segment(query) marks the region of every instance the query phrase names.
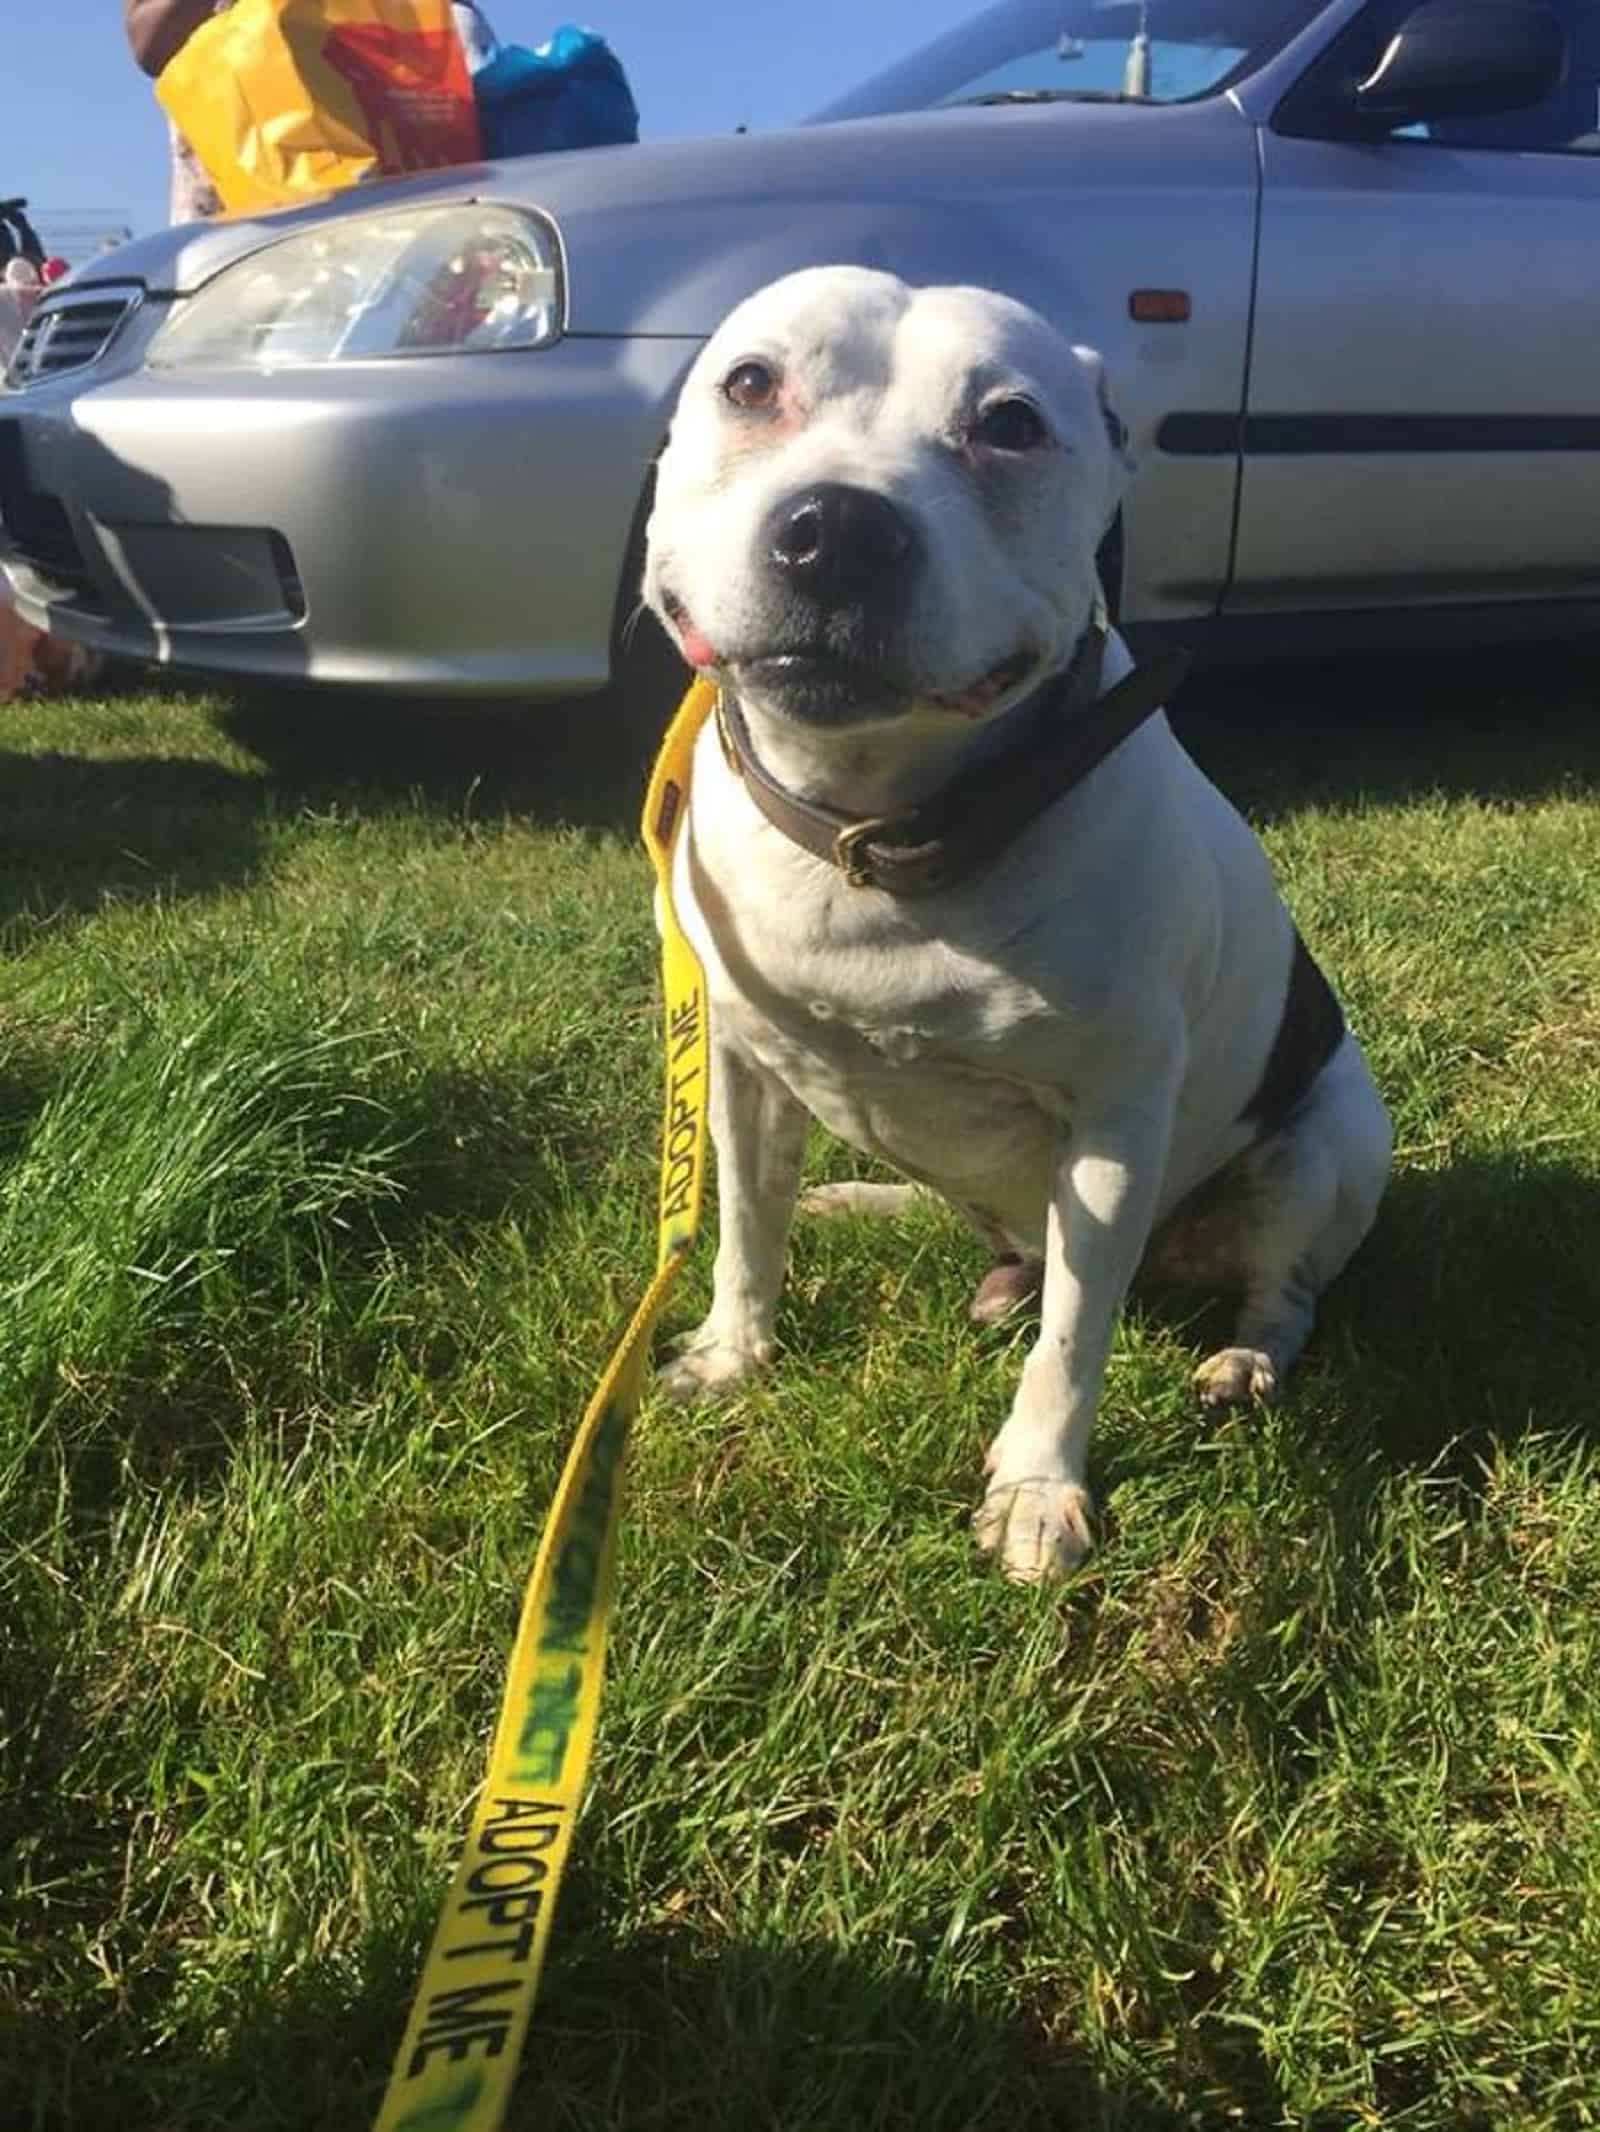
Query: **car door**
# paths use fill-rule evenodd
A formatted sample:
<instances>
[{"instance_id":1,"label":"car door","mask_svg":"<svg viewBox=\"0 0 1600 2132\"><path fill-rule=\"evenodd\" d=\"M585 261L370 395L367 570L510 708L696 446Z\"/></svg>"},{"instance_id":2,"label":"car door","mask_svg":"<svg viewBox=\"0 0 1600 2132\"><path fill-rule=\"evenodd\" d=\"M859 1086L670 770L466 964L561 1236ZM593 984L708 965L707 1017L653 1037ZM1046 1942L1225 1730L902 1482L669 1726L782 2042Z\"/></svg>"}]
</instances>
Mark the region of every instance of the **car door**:
<instances>
[{"instance_id":1,"label":"car door","mask_svg":"<svg viewBox=\"0 0 1600 2132\"><path fill-rule=\"evenodd\" d=\"M1568 38L1567 79L1544 104L1487 118L1438 122L1377 141L1319 138L1294 130L1295 112L1318 108L1309 75L1261 132L1262 184L1256 318L1248 384L1236 557L1224 611L1231 616L1437 603L1543 601L1600 595L1600 0L1557 0ZM1410 5L1376 0L1317 64L1357 80L1381 55Z\"/></svg>"}]
</instances>

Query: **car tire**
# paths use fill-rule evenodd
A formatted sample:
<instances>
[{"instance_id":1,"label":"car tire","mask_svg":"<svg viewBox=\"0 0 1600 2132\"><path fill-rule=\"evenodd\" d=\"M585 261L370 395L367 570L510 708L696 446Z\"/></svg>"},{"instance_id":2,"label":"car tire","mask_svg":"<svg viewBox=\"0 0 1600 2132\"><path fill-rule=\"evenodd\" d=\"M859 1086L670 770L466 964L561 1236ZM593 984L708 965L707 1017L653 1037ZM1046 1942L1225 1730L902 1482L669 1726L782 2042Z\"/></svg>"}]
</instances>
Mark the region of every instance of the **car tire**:
<instances>
[{"instance_id":1,"label":"car tire","mask_svg":"<svg viewBox=\"0 0 1600 2132\"><path fill-rule=\"evenodd\" d=\"M693 675L651 612L636 607L632 617L617 633L612 648L612 678L605 693L612 724L621 741L630 748L636 744L653 751Z\"/></svg>"},{"instance_id":2,"label":"car tire","mask_svg":"<svg viewBox=\"0 0 1600 2132\"><path fill-rule=\"evenodd\" d=\"M653 502L654 472L653 465L634 517L614 611L610 651L611 679L604 694L611 728L622 745L651 757L672 714L693 676L654 614L643 603L640 591L646 559L646 531Z\"/></svg>"}]
</instances>

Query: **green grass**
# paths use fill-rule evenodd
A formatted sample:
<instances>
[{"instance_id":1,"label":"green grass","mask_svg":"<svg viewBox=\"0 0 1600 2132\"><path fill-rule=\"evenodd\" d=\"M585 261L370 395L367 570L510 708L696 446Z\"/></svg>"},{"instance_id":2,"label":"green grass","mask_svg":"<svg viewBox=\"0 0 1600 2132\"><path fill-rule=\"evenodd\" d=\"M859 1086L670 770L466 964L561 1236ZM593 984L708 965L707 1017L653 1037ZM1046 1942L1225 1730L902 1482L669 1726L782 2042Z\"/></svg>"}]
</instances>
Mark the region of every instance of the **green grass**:
<instances>
[{"instance_id":1,"label":"green grass","mask_svg":"<svg viewBox=\"0 0 1600 2132\"><path fill-rule=\"evenodd\" d=\"M1557 657L1236 677L1191 690L1181 729L1261 825L1308 938L1342 990L1398 1121L1396 1183L1280 1411L1206 1424L1187 1396L1200 1327L1135 1313L1118 1338L1092 1460L1104 1545L1064 1589L1011 1589L975 1561L964 1524L1022 1342L964 1323L977 1255L951 1222L822 1225L798 1236L779 1372L723 1409L647 1409L633 1459L616 1642L594 1779L512 2122L519 2128L770 2128L1574 2127L1600 2125L1600 1070L1600 666ZM638 767L592 720L151 695L0 711L0 2129L20 2132L353 2132L371 2120L484 1753L523 1580L568 1435L651 1254L657 1076L648 875L628 833ZM674 1320L704 1301L705 1251Z\"/></svg>"}]
</instances>

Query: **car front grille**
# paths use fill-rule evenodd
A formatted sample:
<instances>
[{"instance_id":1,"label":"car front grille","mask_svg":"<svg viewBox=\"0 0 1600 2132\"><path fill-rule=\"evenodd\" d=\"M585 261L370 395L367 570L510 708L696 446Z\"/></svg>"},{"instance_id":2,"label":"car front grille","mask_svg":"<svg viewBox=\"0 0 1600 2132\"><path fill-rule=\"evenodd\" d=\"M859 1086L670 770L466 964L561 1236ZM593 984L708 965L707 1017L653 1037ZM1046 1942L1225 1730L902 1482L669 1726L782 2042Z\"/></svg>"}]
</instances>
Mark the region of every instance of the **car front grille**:
<instances>
[{"instance_id":1,"label":"car front grille","mask_svg":"<svg viewBox=\"0 0 1600 2132\"><path fill-rule=\"evenodd\" d=\"M67 292L40 300L24 328L7 372L7 384L18 390L41 380L86 368L98 361L143 295L141 286L127 282Z\"/></svg>"}]
</instances>

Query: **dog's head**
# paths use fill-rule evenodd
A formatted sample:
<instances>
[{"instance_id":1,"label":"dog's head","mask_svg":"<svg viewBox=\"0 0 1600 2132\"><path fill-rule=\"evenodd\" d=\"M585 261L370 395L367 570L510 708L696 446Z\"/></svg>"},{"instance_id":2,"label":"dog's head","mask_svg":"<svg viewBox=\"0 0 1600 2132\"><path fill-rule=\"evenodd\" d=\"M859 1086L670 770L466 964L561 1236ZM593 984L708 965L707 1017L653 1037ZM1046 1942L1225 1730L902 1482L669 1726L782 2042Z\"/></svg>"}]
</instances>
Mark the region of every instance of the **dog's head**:
<instances>
[{"instance_id":1,"label":"dog's head","mask_svg":"<svg viewBox=\"0 0 1600 2132\"><path fill-rule=\"evenodd\" d=\"M686 381L662 461L649 531L645 594L691 664L727 680L750 709L817 729L888 721L913 711L973 722L995 715L1068 660L1093 610L1096 549L1116 510L1130 464L1098 356L1068 343L1029 308L992 292L962 287L912 288L888 274L838 266L800 272L765 287L734 310L703 350Z\"/></svg>"}]
</instances>

